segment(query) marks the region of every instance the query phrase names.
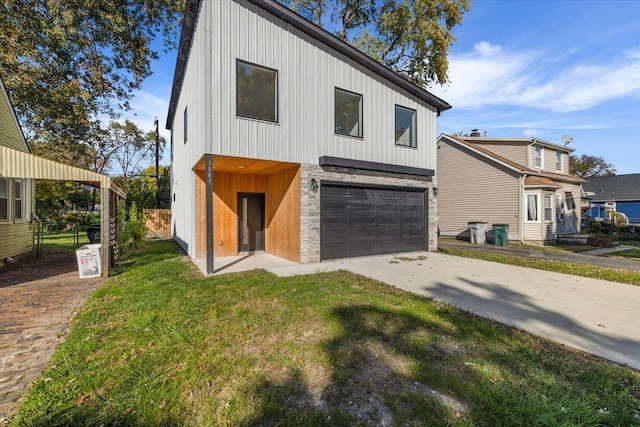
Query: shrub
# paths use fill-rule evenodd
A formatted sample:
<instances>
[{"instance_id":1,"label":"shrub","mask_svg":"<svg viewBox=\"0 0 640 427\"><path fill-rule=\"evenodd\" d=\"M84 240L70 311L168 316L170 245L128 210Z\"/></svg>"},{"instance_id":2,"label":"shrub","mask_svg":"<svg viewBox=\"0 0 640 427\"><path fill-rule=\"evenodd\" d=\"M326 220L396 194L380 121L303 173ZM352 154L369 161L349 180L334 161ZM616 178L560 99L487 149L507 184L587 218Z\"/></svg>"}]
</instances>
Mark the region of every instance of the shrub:
<instances>
[{"instance_id":1,"label":"shrub","mask_svg":"<svg viewBox=\"0 0 640 427\"><path fill-rule=\"evenodd\" d=\"M589 245L603 248L607 248L612 247L614 242L613 239L603 235L592 235L588 237L587 242Z\"/></svg>"}]
</instances>

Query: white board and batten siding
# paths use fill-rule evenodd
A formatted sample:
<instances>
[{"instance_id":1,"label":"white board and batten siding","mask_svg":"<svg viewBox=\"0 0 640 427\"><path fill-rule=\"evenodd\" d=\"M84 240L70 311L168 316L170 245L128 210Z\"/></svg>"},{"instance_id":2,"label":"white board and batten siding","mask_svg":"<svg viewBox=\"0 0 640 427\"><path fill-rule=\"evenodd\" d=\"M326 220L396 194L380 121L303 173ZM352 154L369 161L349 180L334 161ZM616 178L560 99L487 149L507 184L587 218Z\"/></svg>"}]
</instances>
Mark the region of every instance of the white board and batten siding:
<instances>
[{"instance_id":1,"label":"white board and batten siding","mask_svg":"<svg viewBox=\"0 0 640 427\"><path fill-rule=\"evenodd\" d=\"M182 86L171 125L173 142L172 195L173 199L172 220L176 236L191 236L191 242L195 241L195 228L191 223L196 214L194 166L205 154L209 154L317 165L321 156L328 156L430 169L436 169L435 136L437 114L434 107L307 35L246 0L225 0L221 1L203 1L196 23ZM278 123L236 117L236 59L277 70ZM336 87L363 95L363 139L335 135L334 93ZM395 104L416 110L417 149L395 145ZM188 120L187 141L184 144L183 117L186 107ZM194 248L186 247L188 242L181 242L191 256Z\"/></svg>"},{"instance_id":2,"label":"white board and batten siding","mask_svg":"<svg viewBox=\"0 0 640 427\"><path fill-rule=\"evenodd\" d=\"M245 0L231 0L218 2L205 2L201 14L206 16L213 40L211 60L212 77L211 82L212 106L211 127L215 131L204 150L216 154L301 163L317 164L320 156L332 156L359 160L435 169L435 109L337 52L325 46ZM236 59L278 70L278 124L236 117ZM363 139L335 135L334 91L336 87L363 95ZM394 113L396 104L417 110L417 149L395 146Z\"/></svg>"},{"instance_id":3,"label":"white board and batten siding","mask_svg":"<svg viewBox=\"0 0 640 427\"><path fill-rule=\"evenodd\" d=\"M518 198L520 183L519 174L504 167L492 162L481 156L456 144L449 144L443 140L438 151L438 161L437 178L439 191L438 202L439 227L441 235L456 235L467 232L469 221L487 221L490 228L492 224L509 224L509 239L518 240L519 226L518 214L519 208Z\"/></svg>"}]
</instances>

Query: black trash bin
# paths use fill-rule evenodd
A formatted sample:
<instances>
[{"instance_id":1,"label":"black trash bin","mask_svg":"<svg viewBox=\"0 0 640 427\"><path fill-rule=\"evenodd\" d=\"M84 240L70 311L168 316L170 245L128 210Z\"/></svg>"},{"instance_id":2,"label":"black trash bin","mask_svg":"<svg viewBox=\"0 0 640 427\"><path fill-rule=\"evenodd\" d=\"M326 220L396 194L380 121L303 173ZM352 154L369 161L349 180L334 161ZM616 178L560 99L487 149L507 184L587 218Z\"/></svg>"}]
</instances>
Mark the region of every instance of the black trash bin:
<instances>
[{"instance_id":1,"label":"black trash bin","mask_svg":"<svg viewBox=\"0 0 640 427\"><path fill-rule=\"evenodd\" d=\"M493 224L492 228L494 236L494 244L498 246L507 246L508 242L508 234L509 224Z\"/></svg>"}]
</instances>

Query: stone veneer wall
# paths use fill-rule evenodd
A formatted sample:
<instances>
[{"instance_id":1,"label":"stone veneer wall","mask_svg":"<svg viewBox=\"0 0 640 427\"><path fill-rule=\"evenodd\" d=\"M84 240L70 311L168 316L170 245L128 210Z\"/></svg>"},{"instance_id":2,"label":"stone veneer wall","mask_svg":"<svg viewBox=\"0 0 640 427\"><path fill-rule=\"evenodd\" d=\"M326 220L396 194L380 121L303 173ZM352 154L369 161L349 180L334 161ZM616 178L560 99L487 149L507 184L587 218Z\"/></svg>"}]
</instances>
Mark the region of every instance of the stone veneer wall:
<instances>
[{"instance_id":1,"label":"stone veneer wall","mask_svg":"<svg viewBox=\"0 0 640 427\"><path fill-rule=\"evenodd\" d=\"M367 184L375 186L380 185L427 188L428 208L427 241L429 251L437 251L437 201L433 189L436 184L436 177L425 177L333 167L323 167L311 164L302 164L300 168L301 186L301 203L300 220L301 232L300 259L302 263L316 262L320 261L320 190L314 193L311 187L311 180L315 179L321 186L323 180L337 182Z\"/></svg>"}]
</instances>

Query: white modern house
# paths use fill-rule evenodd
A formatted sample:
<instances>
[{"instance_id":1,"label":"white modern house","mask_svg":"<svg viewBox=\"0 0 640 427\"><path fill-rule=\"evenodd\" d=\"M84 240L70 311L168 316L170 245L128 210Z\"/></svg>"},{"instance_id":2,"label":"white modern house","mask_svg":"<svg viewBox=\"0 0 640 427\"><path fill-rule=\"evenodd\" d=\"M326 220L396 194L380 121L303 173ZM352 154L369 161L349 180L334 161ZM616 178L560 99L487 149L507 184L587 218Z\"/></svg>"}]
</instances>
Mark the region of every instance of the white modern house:
<instances>
[{"instance_id":1,"label":"white modern house","mask_svg":"<svg viewBox=\"0 0 640 427\"><path fill-rule=\"evenodd\" d=\"M296 262L314 262L330 258L437 249L435 177L436 159L436 117L450 105L383 66L362 53L273 0L188 0L183 25L166 128L171 130L172 164L172 235L192 258L206 259L207 272L214 272L214 258L261 251Z\"/></svg>"}]
</instances>

